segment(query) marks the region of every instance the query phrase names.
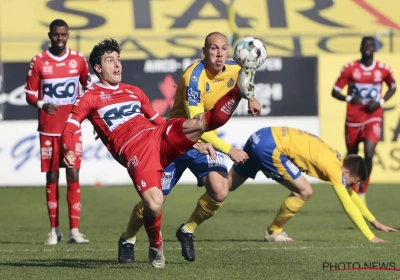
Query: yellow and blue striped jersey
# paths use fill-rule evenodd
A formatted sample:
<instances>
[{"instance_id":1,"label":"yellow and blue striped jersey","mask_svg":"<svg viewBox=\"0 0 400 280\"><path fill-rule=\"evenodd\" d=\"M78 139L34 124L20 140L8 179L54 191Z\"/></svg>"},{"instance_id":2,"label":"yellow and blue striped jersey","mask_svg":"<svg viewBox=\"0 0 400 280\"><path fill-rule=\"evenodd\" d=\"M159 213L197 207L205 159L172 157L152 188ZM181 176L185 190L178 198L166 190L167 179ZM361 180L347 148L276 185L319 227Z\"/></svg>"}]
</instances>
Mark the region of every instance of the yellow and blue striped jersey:
<instances>
[{"instance_id":1,"label":"yellow and blue striped jersey","mask_svg":"<svg viewBox=\"0 0 400 280\"><path fill-rule=\"evenodd\" d=\"M182 75L178 84L177 90L173 107L170 112L169 118L191 118L192 116L187 114L187 106L203 107L205 112L212 109L216 102L236 85L238 74L241 68L234 60L227 60L225 63L225 70L221 73L217 75L212 75L206 68L203 61L201 60L194 63L186 69Z\"/></svg>"}]
</instances>

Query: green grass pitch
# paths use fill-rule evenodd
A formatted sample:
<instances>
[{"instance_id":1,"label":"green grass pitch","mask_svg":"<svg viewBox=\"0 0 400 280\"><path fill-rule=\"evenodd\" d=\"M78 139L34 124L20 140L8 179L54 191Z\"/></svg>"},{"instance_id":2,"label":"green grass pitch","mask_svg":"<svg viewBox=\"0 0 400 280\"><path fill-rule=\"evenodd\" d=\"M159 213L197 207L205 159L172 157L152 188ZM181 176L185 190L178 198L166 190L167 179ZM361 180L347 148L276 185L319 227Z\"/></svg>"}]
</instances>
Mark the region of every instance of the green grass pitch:
<instances>
[{"instance_id":1,"label":"green grass pitch","mask_svg":"<svg viewBox=\"0 0 400 280\"><path fill-rule=\"evenodd\" d=\"M194 263L185 262L180 253L180 244L175 237L175 231L190 215L205 188L178 185L165 203L162 229L167 268L160 270L152 268L147 259L148 245L144 229L140 233L135 248L135 264L121 266L117 261L117 242L127 223L132 207L139 199L133 187L108 187L104 188L86 187L81 188L82 201L81 230L91 242L87 245L69 245L66 241L69 232L66 202L66 187L61 188L60 224L65 240L56 246L43 246L49 230L44 188L0 188L0 279L209 279L400 279L400 272L390 271L348 271L330 272L322 267L324 262L395 263L396 268L400 268L400 233L384 233L373 230L376 235L389 242L378 244L372 244L366 241L344 212L331 187L327 185L314 185L314 193L311 199L285 227L285 231L299 242L278 244L263 242L263 232L272 219L289 191L278 185L244 185L230 195L216 216L202 224L195 232L196 239L197 259ZM399 209L400 187L395 185L372 185L367 196L368 207L382 223L400 229Z\"/></svg>"}]
</instances>

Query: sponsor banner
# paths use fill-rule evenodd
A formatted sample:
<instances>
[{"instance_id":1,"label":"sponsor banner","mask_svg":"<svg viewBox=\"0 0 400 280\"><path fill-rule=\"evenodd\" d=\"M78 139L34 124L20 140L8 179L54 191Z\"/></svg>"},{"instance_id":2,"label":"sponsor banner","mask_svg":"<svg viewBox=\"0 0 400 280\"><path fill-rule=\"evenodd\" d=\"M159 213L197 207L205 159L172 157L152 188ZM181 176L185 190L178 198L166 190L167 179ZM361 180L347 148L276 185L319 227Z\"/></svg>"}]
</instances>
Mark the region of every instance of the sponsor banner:
<instances>
[{"instance_id":1,"label":"sponsor banner","mask_svg":"<svg viewBox=\"0 0 400 280\"><path fill-rule=\"evenodd\" d=\"M263 66L258 69L255 79L256 90L255 94L262 106L262 115L267 116L314 116L318 115L317 106L317 61L317 57L277 58L272 57L267 59ZM131 60L123 61L123 82L139 86L148 96L155 110L166 117L173 105L177 85L182 73L190 64L198 59L187 58L183 59L163 59ZM3 120L37 119L37 110L26 103L24 89L26 75L29 63L4 63L4 92L0 94L0 106L3 106ZM242 100L235 112L234 116L248 116L248 106L246 100ZM92 74L92 82L98 82L97 77Z\"/></svg>"},{"instance_id":2,"label":"sponsor banner","mask_svg":"<svg viewBox=\"0 0 400 280\"><path fill-rule=\"evenodd\" d=\"M40 157L39 138L38 134L35 130L37 126L36 121L4 121L0 123L0 129L8 137L2 137L0 144L0 161L4 163L2 169L2 176L0 182L0 186L43 186L45 183L45 173L40 173ZM80 180L83 185L89 185L102 184L107 186L118 185L130 185L131 181L126 169L119 164L114 160L101 142L94 140L92 125L87 121L82 124L83 144L83 156L82 165L80 173ZM242 148L250 135L257 130L266 126L281 126L285 125L302 129L309 131L319 136L319 122L318 117L298 117L294 118L268 117L259 117L254 119L240 118L232 119L223 127L219 131L220 137L224 140L230 143L235 147ZM197 185L196 178L187 170L181 179L180 183ZM249 180L248 183L272 183L274 182L266 178L261 173L257 175L256 180ZM65 172L61 169L60 176L60 184L65 185ZM232 163L226 155L228 162L228 167L231 167Z\"/></svg>"},{"instance_id":3,"label":"sponsor banner","mask_svg":"<svg viewBox=\"0 0 400 280\"><path fill-rule=\"evenodd\" d=\"M134 59L181 57L200 57L206 34L217 31L227 34L231 33L227 19L228 4L232 1L220 0L187 0L149 1L127 0L114 1L106 0L79 1L73 0L21 0L17 1L1 0L1 8L0 12L1 58L8 61L29 61L34 54L48 45L47 31L51 20L62 17L69 25L71 33L69 46L78 50L88 56L94 45L102 39L111 37L117 39L121 44L125 58ZM236 15L234 20L241 37L248 36L260 37L267 45L269 54L275 56L290 56L294 55L311 56L321 53L354 53L358 51L353 45L359 42L361 35L374 34L379 31L400 30L400 20L398 16L400 2L395 0L342 0L338 1L326 0L251 0L251 5L245 0L235 0L233 5ZM382 38L382 51L388 52L391 47L387 36ZM29 28L23 28L14 22L29 22ZM395 46L400 45L400 35L393 38Z\"/></svg>"},{"instance_id":4,"label":"sponsor banner","mask_svg":"<svg viewBox=\"0 0 400 280\"><path fill-rule=\"evenodd\" d=\"M346 152L344 129L346 110L346 103L334 99L331 95L332 88L344 65L359 58L359 56L339 55L330 56L324 55L319 57L319 68L320 72L319 85L319 112L321 124L321 136L328 143L345 154ZM373 162L374 164L371 179L371 183L400 183L400 142L399 138L400 132L400 94L398 90L394 95L384 106L384 116L382 126L381 140L377 146ZM389 65L392 69L396 80L399 81L400 77L400 55L382 55L376 55L376 60L380 61ZM385 83L382 90L383 95L387 91L387 87ZM363 156L363 147L361 143L359 151L361 156ZM347 93L347 87L341 93Z\"/></svg>"}]
</instances>

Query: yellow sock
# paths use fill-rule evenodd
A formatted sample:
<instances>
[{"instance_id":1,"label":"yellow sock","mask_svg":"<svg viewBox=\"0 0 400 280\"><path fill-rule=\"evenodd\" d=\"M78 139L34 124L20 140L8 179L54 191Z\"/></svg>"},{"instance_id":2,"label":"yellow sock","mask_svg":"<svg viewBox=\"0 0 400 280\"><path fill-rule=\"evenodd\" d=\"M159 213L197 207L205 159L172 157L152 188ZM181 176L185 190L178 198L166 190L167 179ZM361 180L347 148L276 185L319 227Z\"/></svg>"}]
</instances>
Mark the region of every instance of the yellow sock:
<instances>
[{"instance_id":1,"label":"yellow sock","mask_svg":"<svg viewBox=\"0 0 400 280\"><path fill-rule=\"evenodd\" d=\"M210 218L216 213L218 209L222 206L223 202L217 202L212 199L207 193L204 193L199 199L196 207L191 216L187 222L184 227L184 230L190 232L194 232L194 231L201 223Z\"/></svg>"},{"instance_id":2,"label":"yellow sock","mask_svg":"<svg viewBox=\"0 0 400 280\"><path fill-rule=\"evenodd\" d=\"M136 237L137 233L143 225L143 205L142 200L135 205L135 206L131 214L129 222L127 226L126 233L125 231L124 236L127 240L132 241L136 241Z\"/></svg>"},{"instance_id":3,"label":"yellow sock","mask_svg":"<svg viewBox=\"0 0 400 280\"><path fill-rule=\"evenodd\" d=\"M303 206L306 201L303 200L293 195L289 195L291 196L287 197L281 206L280 210L274 219L272 223L269 228L273 233L279 233L283 231L283 227L287 222L290 218L292 218L299 209Z\"/></svg>"}]
</instances>

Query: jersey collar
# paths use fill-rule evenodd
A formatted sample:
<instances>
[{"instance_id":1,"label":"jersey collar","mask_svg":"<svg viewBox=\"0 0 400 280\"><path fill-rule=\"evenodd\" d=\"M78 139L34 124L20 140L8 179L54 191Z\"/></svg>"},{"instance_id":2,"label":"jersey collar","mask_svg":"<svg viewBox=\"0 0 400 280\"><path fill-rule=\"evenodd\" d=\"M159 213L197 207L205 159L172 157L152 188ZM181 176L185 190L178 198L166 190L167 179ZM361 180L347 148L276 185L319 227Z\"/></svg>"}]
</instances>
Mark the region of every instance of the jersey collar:
<instances>
[{"instance_id":1,"label":"jersey collar","mask_svg":"<svg viewBox=\"0 0 400 280\"><path fill-rule=\"evenodd\" d=\"M107 85L101 83L97 83L97 85L105 89L108 89L115 90L119 88L119 84L115 86Z\"/></svg>"},{"instance_id":2,"label":"jersey collar","mask_svg":"<svg viewBox=\"0 0 400 280\"><path fill-rule=\"evenodd\" d=\"M359 64L362 70L363 69L365 71L370 71L375 68L376 64L376 63L375 59L372 64L368 67L362 64L360 60L359 63Z\"/></svg>"},{"instance_id":3,"label":"jersey collar","mask_svg":"<svg viewBox=\"0 0 400 280\"><path fill-rule=\"evenodd\" d=\"M57 61L61 61L65 59L69 54L69 50L70 49L66 48L66 52L63 56L59 57L52 54L49 50L48 48L46 51L47 55L51 58Z\"/></svg>"}]
</instances>

